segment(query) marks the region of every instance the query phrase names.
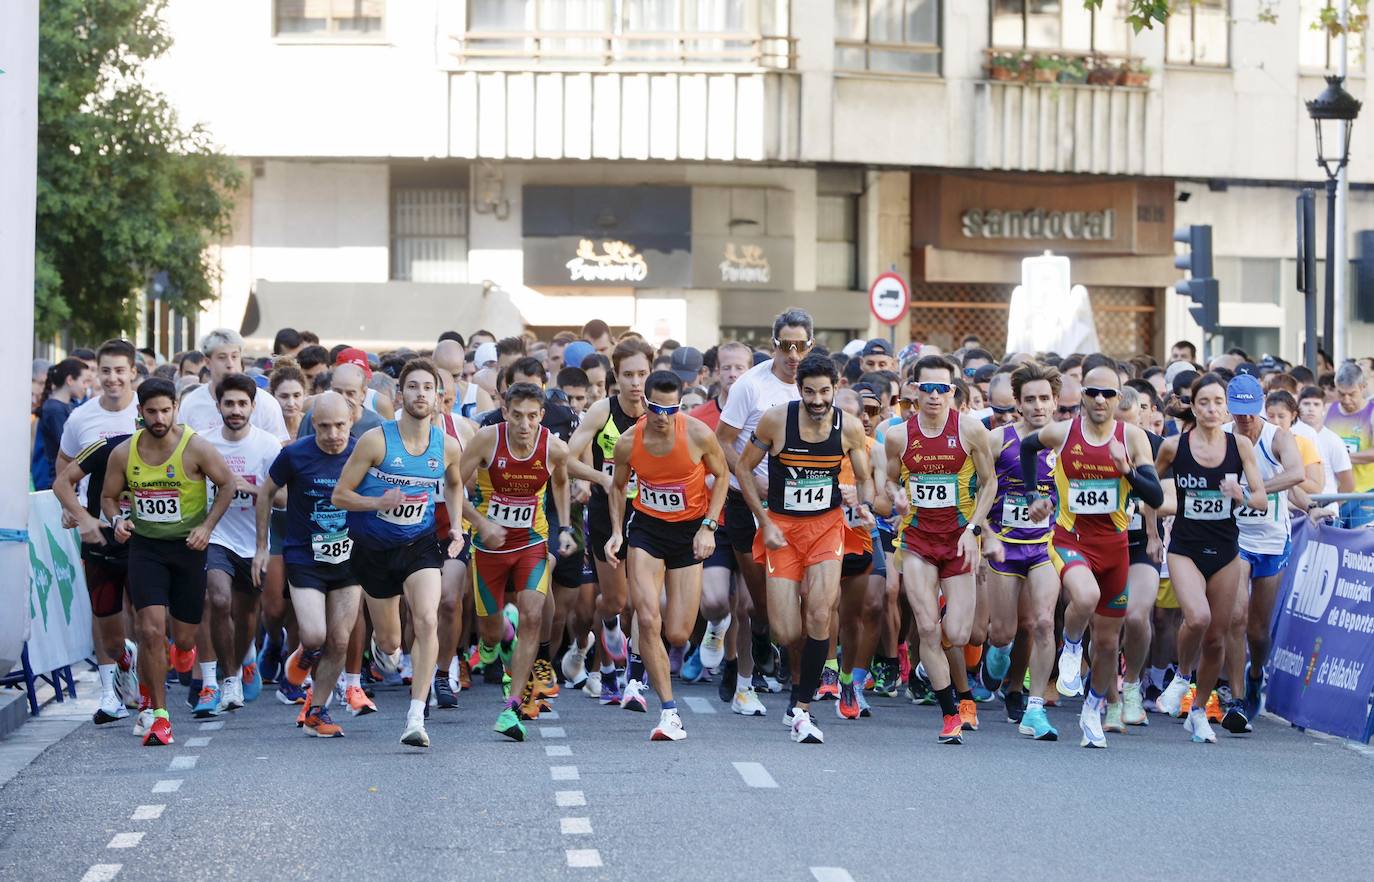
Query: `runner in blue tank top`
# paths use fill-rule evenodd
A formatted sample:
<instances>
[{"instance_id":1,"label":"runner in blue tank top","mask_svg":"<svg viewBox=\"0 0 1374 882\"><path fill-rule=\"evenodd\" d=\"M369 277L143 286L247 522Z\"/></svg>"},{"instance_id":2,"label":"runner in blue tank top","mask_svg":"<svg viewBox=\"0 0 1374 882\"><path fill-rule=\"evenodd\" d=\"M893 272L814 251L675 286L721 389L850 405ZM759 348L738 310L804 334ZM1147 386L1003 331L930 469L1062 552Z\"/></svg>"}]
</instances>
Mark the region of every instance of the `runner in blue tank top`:
<instances>
[{"instance_id":1,"label":"runner in blue tank top","mask_svg":"<svg viewBox=\"0 0 1374 882\"><path fill-rule=\"evenodd\" d=\"M437 370L427 358L408 361L399 378L403 406L398 418L368 431L358 442L340 476L333 495L333 504L347 513L348 530L353 543L349 564L363 588L374 630L372 656L385 671L399 666L401 639L399 596L405 595L414 631L411 654L415 672L432 672L438 655L437 616L440 597L442 556L434 539L436 494L441 480L446 483L446 499L464 499L464 509L469 509L459 470L461 451L457 440L448 436L431 421L439 400ZM424 675L413 677L410 706L402 743L427 748L430 741L423 725L432 678ZM450 545L450 555L458 555L462 544ZM461 529L454 532L452 538L462 539Z\"/></svg>"}]
</instances>

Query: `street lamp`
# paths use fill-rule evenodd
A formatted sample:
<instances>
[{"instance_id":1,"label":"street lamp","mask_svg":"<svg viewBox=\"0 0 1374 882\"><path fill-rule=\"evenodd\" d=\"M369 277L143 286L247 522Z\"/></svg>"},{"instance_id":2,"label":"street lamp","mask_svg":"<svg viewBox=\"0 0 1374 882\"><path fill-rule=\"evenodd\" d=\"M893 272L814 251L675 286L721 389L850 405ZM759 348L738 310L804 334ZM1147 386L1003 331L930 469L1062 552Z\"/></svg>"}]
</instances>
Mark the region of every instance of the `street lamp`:
<instances>
[{"instance_id":1,"label":"street lamp","mask_svg":"<svg viewBox=\"0 0 1374 882\"><path fill-rule=\"evenodd\" d=\"M1357 117L1363 104L1343 89L1344 76L1325 77L1327 86L1317 98L1305 103L1316 130L1317 162L1326 173L1327 214L1323 340L1325 345L1334 352L1335 286L1336 199L1340 172L1348 163L1353 122Z\"/></svg>"}]
</instances>

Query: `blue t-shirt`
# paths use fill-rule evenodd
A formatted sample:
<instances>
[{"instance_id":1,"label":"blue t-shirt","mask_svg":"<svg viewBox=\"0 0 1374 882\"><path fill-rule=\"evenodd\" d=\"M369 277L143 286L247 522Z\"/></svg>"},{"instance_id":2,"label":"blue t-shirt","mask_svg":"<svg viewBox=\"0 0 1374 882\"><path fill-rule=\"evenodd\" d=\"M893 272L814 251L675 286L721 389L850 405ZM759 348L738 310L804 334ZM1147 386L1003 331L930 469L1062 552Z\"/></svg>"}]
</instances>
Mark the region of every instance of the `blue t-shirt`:
<instances>
[{"instance_id":1,"label":"blue t-shirt","mask_svg":"<svg viewBox=\"0 0 1374 882\"><path fill-rule=\"evenodd\" d=\"M334 506L331 500L338 478L356 443L351 437L342 453L330 455L321 450L314 436L307 436L284 447L269 469L269 475L274 484L288 488L287 526L283 541L283 552L286 563L300 565L333 564L347 562L351 550L345 511Z\"/></svg>"}]
</instances>

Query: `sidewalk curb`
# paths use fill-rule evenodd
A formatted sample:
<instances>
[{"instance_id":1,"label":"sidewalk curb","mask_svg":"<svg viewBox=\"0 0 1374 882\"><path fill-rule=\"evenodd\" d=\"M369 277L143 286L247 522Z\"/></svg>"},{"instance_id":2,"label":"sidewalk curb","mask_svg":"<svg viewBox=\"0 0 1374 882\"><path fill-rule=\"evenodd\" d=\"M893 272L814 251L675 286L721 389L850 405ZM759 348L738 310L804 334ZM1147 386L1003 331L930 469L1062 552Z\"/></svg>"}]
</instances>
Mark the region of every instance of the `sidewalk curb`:
<instances>
[{"instance_id":1,"label":"sidewalk curb","mask_svg":"<svg viewBox=\"0 0 1374 882\"><path fill-rule=\"evenodd\" d=\"M21 690L4 690L0 695L0 740L19 729L29 718L26 694Z\"/></svg>"}]
</instances>

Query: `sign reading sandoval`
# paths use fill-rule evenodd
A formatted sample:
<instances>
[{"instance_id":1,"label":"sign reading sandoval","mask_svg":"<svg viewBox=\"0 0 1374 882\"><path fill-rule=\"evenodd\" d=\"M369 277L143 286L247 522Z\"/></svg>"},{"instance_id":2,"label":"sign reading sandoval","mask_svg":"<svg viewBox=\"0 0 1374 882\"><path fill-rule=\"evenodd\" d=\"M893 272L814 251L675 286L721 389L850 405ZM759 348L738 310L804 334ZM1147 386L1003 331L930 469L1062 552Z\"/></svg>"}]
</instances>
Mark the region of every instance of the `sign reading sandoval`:
<instances>
[{"instance_id":1,"label":"sign reading sandoval","mask_svg":"<svg viewBox=\"0 0 1374 882\"><path fill-rule=\"evenodd\" d=\"M1115 212L1110 209L1094 211L1069 210L1065 211L1034 208L1022 211L995 209L969 209L960 216L962 236L969 238L1036 240L1052 241L1059 240L1110 241L1115 239Z\"/></svg>"}]
</instances>

